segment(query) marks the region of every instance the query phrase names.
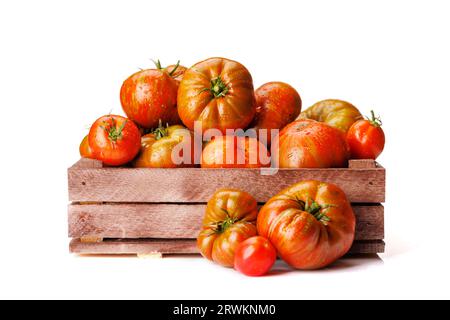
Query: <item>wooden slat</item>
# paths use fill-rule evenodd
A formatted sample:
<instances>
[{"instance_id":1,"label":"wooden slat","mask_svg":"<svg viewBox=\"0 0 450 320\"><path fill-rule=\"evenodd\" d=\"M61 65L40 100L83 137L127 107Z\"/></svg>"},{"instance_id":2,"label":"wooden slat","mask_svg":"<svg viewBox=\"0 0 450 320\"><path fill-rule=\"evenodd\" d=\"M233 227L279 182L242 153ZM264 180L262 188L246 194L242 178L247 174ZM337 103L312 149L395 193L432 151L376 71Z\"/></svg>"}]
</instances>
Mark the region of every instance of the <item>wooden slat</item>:
<instances>
[{"instance_id":1,"label":"wooden slat","mask_svg":"<svg viewBox=\"0 0 450 320\"><path fill-rule=\"evenodd\" d=\"M75 202L137 202L164 203L207 202L215 190L226 187L245 190L254 196L258 202L265 202L281 190L299 181L311 179L334 183L342 188L352 203L372 203L385 202L385 169L380 167L361 169L342 168L334 169L281 169L276 175L262 175L258 169L211 169L189 168L165 169L109 168L73 168L68 169L69 187L69 200Z\"/></svg>"},{"instance_id":2,"label":"wooden slat","mask_svg":"<svg viewBox=\"0 0 450 320\"><path fill-rule=\"evenodd\" d=\"M377 166L376 162L374 160L370 159L351 159L353 160L349 160L349 168L354 169L359 169L376 168Z\"/></svg>"},{"instance_id":3,"label":"wooden slat","mask_svg":"<svg viewBox=\"0 0 450 320\"><path fill-rule=\"evenodd\" d=\"M81 158L69 169L86 169L99 168L103 168L103 164L101 161L85 158Z\"/></svg>"},{"instance_id":4,"label":"wooden slat","mask_svg":"<svg viewBox=\"0 0 450 320\"><path fill-rule=\"evenodd\" d=\"M85 204L72 204L68 206L69 216L69 237L76 238L87 237L112 238L196 238L199 232L205 209L205 204ZM357 218L356 235L356 240L367 240L384 239L384 207L380 205L354 205L353 209Z\"/></svg>"},{"instance_id":5,"label":"wooden slat","mask_svg":"<svg viewBox=\"0 0 450 320\"><path fill-rule=\"evenodd\" d=\"M143 239L139 240L133 239L122 239L110 240L99 243L85 243L81 242L77 239L73 239L70 244L70 252L80 254L149 254L158 252L164 254L198 254L198 251L196 247L196 241L193 239L167 240L153 239ZM385 246L383 241L379 240L377 241L356 241L353 245L348 254L366 254L383 253Z\"/></svg>"}]
</instances>

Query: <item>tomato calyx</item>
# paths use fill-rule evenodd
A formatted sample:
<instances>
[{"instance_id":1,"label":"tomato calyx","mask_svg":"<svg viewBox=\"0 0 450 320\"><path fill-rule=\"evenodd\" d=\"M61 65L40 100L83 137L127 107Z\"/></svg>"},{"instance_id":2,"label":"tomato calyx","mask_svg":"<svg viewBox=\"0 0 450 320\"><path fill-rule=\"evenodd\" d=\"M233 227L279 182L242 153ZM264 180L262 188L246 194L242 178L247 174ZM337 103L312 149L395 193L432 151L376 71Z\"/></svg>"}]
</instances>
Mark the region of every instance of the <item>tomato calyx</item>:
<instances>
[{"instance_id":1,"label":"tomato calyx","mask_svg":"<svg viewBox=\"0 0 450 320\"><path fill-rule=\"evenodd\" d=\"M176 64L172 70L168 73L170 75L168 76L173 76L177 69L179 68L180 64L180 60L178 60ZM159 59L157 60L152 60L152 61L155 65L158 70L162 70L164 69L161 64L160 60Z\"/></svg>"},{"instance_id":2,"label":"tomato calyx","mask_svg":"<svg viewBox=\"0 0 450 320\"><path fill-rule=\"evenodd\" d=\"M371 117L366 117L368 121L369 121L372 126L376 127L380 127L382 126L382 122L380 116L376 117L374 112L375 111L371 110Z\"/></svg>"},{"instance_id":3,"label":"tomato calyx","mask_svg":"<svg viewBox=\"0 0 450 320\"><path fill-rule=\"evenodd\" d=\"M327 204L318 204L314 199L310 198L305 201L301 200L296 196L295 197L295 201L299 203L301 207L301 210L307 212L315 217L318 221L322 223L326 226L331 220L327 215L327 211L332 207L335 207L335 205Z\"/></svg>"},{"instance_id":4,"label":"tomato calyx","mask_svg":"<svg viewBox=\"0 0 450 320\"><path fill-rule=\"evenodd\" d=\"M161 140L160 139L169 135L169 134L167 129L169 125L167 123L165 128L162 124L161 118L160 120L159 118L159 123L158 127L153 130L152 132L155 136L156 141L157 140Z\"/></svg>"},{"instance_id":5,"label":"tomato calyx","mask_svg":"<svg viewBox=\"0 0 450 320\"><path fill-rule=\"evenodd\" d=\"M217 233L219 234L224 232L230 227L237 222L238 222L238 219L236 218L231 218L227 210L223 209L222 209L226 214L227 217L222 221L215 222L210 225L213 227L213 233Z\"/></svg>"},{"instance_id":6,"label":"tomato calyx","mask_svg":"<svg viewBox=\"0 0 450 320\"><path fill-rule=\"evenodd\" d=\"M125 120L120 127L117 127L117 123L115 118L114 117L110 117L111 121L110 123L104 122L104 126L99 126L108 133L108 138L113 142L117 142L117 140L121 140L123 137L123 130L128 120Z\"/></svg>"},{"instance_id":7,"label":"tomato calyx","mask_svg":"<svg viewBox=\"0 0 450 320\"><path fill-rule=\"evenodd\" d=\"M206 91L209 91L214 98L218 98L223 97L229 92L229 88L225 82L219 77L218 77L214 79L210 80L211 86L210 88L205 88L200 91L199 94Z\"/></svg>"}]
</instances>

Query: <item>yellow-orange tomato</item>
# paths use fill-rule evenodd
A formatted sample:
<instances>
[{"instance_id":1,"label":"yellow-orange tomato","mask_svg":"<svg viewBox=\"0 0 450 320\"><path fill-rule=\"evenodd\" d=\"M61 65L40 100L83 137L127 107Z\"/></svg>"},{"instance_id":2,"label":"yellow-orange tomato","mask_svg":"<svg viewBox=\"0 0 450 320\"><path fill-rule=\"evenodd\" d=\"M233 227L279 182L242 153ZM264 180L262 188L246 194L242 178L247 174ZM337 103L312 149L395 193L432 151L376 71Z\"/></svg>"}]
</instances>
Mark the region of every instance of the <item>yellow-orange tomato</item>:
<instances>
[{"instance_id":1,"label":"yellow-orange tomato","mask_svg":"<svg viewBox=\"0 0 450 320\"><path fill-rule=\"evenodd\" d=\"M202 255L206 258L226 267L233 267L236 247L243 241L257 234L255 223L258 213L257 204L256 200L249 194L243 191L235 189L222 189L217 191L208 202L204 216L202 228L197 239L197 246Z\"/></svg>"},{"instance_id":2,"label":"yellow-orange tomato","mask_svg":"<svg viewBox=\"0 0 450 320\"><path fill-rule=\"evenodd\" d=\"M269 166L270 155L266 147L259 141L255 138L231 136L218 136L208 143L203 150L202 154L201 163L201 168L257 168Z\"/></svg>"},{"instance_id":3,"label":"yellow-orange tomato","mask_svg":"<svg viewBox=\"0 0 450 320\"><path fill-rule=\"evenodd\" d=\"M195 165L194 158L194 147L192 133L186 128L179 125L171 126L164 128L161 124L160 127L153 132L142 137L141 142L142 145L140 153L137 158L133 161L133 166L143 168L166 168L187 167L191 167ZM173 157L174 149L178 146L180 151L175 155L181 159L182 157L186 156L187 162L177 163ZM187 150L191 153L187 155L183 154L184 150Z\"/></svg>"},{"instance_id":4,"label":"yellow-orange tomato","mask_svg":"<svg viewBox=\"0 0 450 320\"><path fill-rule=\"evenodd\" d=\"M316 103L301 113L298 119L310 119L325 123L342 131L346 133L353 123L363 118L361 114L357 108L351 104L345 101L333 99L328 99Z\"/></svg>"},{"instance_id":5,"label":"yellow-orange tomato","mask_svg":"<svg viewBox=\"0 0 450 320\"><path fill-rule=\"evenodd\" d=\"M227 129L244 129L249 125L255 114L256 109L252 77L247 69L238 62L223 58L211 58L194 65L185 72L178 91L178 112L182 121L189 129L194 130L194 121L201 121L202 129L204 131L208 129L218 129L225 133Z\"/></svg>"},{"instance_id":6,"label":"yellow-orange tomato","mask_svg":"<svg viewBox=\"0 0 450 320\"><path fill-rule=\"evenodd\" d=\"M355 216L345 194L340 188L333 184L316 181L302 181L282 191L271 199L261 208L257 220L257 226L258 234L269 239L276 249L280 257L296 269L315 269L322 268L334 262L348 252L352 245L355 233Z\"/></svg>"},{"instance_id":7,"label":"yellow-orange tomato","mask_svg":"<svg viewBox=\"0 0 450 320\"><path fill-rule=\"evenodd\" d=\"M80 144L79 149L80 156L86 158L93 158L93 154L91 149L89 145L89 135L86 135Z\"/></svg>"}]
</instances>

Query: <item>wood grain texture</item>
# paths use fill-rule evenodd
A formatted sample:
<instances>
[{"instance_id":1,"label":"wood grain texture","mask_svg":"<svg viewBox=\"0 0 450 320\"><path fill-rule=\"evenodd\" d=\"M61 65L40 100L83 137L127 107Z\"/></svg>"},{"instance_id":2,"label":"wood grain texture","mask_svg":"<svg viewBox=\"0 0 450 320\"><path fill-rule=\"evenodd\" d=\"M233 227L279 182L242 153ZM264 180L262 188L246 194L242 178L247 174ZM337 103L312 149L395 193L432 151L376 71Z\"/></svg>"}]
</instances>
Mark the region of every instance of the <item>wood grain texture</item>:
<instances>
[{"instance_id":1,"label":"wood grain texture","mask_svg":"<svg viewBox=\"0 0 450 320\"><path fill-rule=\"evenodd\" d=\"M160 238L169 239L186 238L184 239L196 238L199 232L205 209L205 204L92 204L86 205L72 204L68 206L69 237L74 238L88 237L93 238ZM357 220L355 240L367 240L384 239L384 207L380 205L354 205L353 207Z\"/></svg>"},{"instance_id":2,"label":"wood grain texture","mask_svg":"<svg viewBox=\"0 0 450 320\"><path fill-rule=\"evenodd\" d=\"M360 169L375 168L377 167L377 163L374 160L370 159L351 159L348 164L350 169Z\"/></svg>"},{"instance_id":3,"label":"wood grain texture","mask_svg":"<svg viewBox=\"0 0 450 320\"><path fill-rule=\"evenodd\" d=\"M166 254L199 254L199 253L196 247L196 241L192 239L166 240L156 239L120 239L110 240L99 243L82 243L77 239L73 239L70 244L70 253L99 255L106 254L137 254L141 255L157 253ZM372 241L355 241L348 254L366 254L383 253L385 248L384 242L380 240L376 240Z\"/></svg>"},{"instance_id":4,"label":"wood grain texture","mask_svg":"<svg viewBox=\"0 0 450 320\"><path fill-rule=\"evenodd\" d=\"M226 187L245 190L254 196L258 202L265 202L281 190L299 181L311 179L334 183L342 188L352 203L377 203L385 201L385 169L378 167L361 169L363 168L289 169L282 169L274 175L262 175L258 169L211 169L189 168L166 169L130 168L97 168L73 167L68 169L69 187L69 200L75 202L133 202L166 203L207 202L215 190Z\"/></svg>"}]
</instances>

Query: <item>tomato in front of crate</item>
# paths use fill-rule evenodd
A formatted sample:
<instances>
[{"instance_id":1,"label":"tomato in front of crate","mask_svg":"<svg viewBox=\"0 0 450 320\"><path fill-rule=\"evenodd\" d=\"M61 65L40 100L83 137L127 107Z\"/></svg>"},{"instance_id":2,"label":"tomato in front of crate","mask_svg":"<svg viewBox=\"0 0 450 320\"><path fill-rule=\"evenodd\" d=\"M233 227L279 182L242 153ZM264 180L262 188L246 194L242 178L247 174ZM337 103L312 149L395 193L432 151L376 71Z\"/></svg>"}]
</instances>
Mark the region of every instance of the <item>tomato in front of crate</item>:
<instances>
[{"instance_id":1,"label":"tomato in front of crate","mask_svg":"<svg viewBox=\"0 0 450 320\"><path fill-rule=\"evenodd\" d=\"M86 135L80 144L79 149L80 156L86 158L93 158L92 150L91 149L89 145L89 138L88 140L89 135Z\"/></svg>"},{"instance_id":2,"label":"tomato in front of crate","mask_svg":"<svg viewBox=\"0 0 450 320\"><path fill-rule=\"evenodd\" d=\"M349 151L345 136L343 132L326 124L312 120L305 119L295 121L286 126L280 133L279 138L279 145L272 152L278 152L278 163L280 168L318 168L341 167L346 167L349 156ZM277 162L276 158L273 159Z\"/></svg>"},{"instance_id":3,"label":"tomato in front of crate","mask_svg":"<svg viewBox=\"0 0 450 320\"><path fill-rule=\"evenodd\" d=\"M103 162L108 165L115 166L119 166L128 163L136 156L139 151L141 143L141 135L137 126L130 119L117 115L105 115L96 120L91 127L89 134L89 145L92 150L93 157Z\"/></svg>"},{"instance_id":4,"label":"tomato in front of crate","mask_svg":"<svg viewBox=\"0 0 450 320\"><path fill-rule=\"evenodd\" d=\"M143 136L141 142L141 150L138 156L133 162L133 167L146 168L165 168L188 167L195 166L194 157L194 143L192 133L186 128L180 125L168 126L163 126L161 122L159 127L153 131L153 132ZM184 159L186 155L186 161L179 163L175 157ZM189 154L184 154L185 149ZM177 149L178 153L174 154Z\"/></svg>"},{"instance_id":5,"label":"tomato in front of crate","mask_svg":"<svg viewBox=\"0 0 450 320\"><path fill-rule=\"evenodd\" d=\"M311 180L300 182L289 187L274 196L261 208L257 220L258 234L268 239L275 247L280 257L290 265L298 269L317 269L325 267L338 259L347 253L351 247L354 239L356 220L351 206L344 192L337 185Z\"/></svg>"},{"instance_id":6,"label":"tomato in front of crate","mask_svg":"<svg viewBox=\"0 0 450 320\"><path fill-rule=\"evenodd\" d=\"M347 133L347 137L352 159L375 159L380 155L384 148L385 142L385 137L383 129L381 127L382 123L380 118L375 116L374 112L371 110L371 118L364 120L360 120L354 123Z\"/></svg>"},{"instance_id":7,"label":"tomato in front of crate","mask_svg":"<svg viewBox=\"0 0 450 320\"><path fill-rule=\"evenodd\" d=\"M277 256L276 250L269 240L260 236L256 236L248 239L239 244L236 249L234 267L238 271L249 276L261 276L269 272L276 260Z\"/></svg>"},{"instance_id":8,"label":"tomato in front of crate","mask_svg":"<svg viewBox=\"0 0 450 320\"><path fill-rule=\"evenodd\" d=\"M202 255L206 258L226 267L233 267L234 263L236 247L245 240L257 234L255 222L258 214L257 203L255 199L248 193L237 189L221 189L216 191L210 200L208 201L202 225L202 228L197 239L197 246Z\"/></svg>"},{"instance_id":9,"label":"tomato in front of crate","mask_svg":"<svg viewBox=\"0 0 450 320\"><path fill-rule=\"evenodd\" d=\"M178 109L179 115L182 121L189 129L194 130L194 121L200 121L202 130L213 129L217 129L221 131L225 134L227 129L245 129L252 122L256 109L252 77L247 69L241 64L235 61L223 58L210 58L194 65L185 72L178 91Z\"/></svg>"},{"instance_id":10,"label":"tomato in front of crate","mask_svg":"<svg viewBox=\"0 0 450 320\"><path fill-rule=\"evenodd\" d=\"M270 166L270 154L266 147L259 141L255 138L249 137L227 136L217 136L205 146L202 153L201 164L201 168L257 168Z\"/></svg>"}]
</instances>

